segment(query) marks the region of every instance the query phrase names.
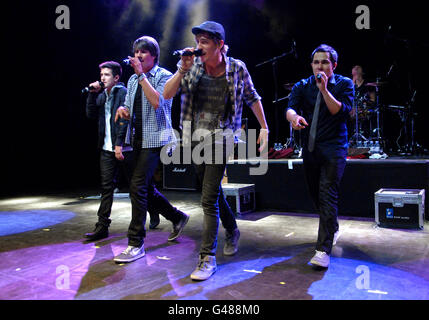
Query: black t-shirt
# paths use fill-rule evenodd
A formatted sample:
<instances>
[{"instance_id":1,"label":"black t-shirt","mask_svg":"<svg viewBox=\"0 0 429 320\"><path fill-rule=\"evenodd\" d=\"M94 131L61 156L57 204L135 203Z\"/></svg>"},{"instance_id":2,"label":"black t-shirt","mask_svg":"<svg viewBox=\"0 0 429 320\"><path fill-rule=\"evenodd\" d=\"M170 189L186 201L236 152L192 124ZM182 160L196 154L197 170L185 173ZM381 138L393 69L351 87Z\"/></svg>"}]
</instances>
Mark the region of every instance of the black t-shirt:
<instances>
[{"instance_id":1,"label":"black t-shirt","mask_svg":"<svg viewBox=\"0 0 429 320\"><path fill-rule=\"evenodd\" d=\"M134 134L135 140L141 141L143 135L142 132L142 89L140 85L138 85L138 87L136 91L133 108L133 122Z\"/></svg>"}]
</instances>

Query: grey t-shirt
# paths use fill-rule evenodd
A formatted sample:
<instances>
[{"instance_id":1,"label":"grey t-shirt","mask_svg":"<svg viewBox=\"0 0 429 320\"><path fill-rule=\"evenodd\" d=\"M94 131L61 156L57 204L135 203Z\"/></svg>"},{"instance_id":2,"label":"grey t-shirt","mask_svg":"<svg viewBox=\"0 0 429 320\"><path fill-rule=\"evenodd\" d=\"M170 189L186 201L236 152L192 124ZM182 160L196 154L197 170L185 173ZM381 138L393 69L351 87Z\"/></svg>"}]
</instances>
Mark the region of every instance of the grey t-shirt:
<instances>
[{"instance_id":1,"label":"grey t-shirt","mask_svg":"<svg viewBox=\"0 0 429 320\"><path fill-rule=\"evenodd\" d=\"M227 86L226 74L219 77L214 77L204 74L200 80L198 89L197 106L196 111L194 115L195 129L202 129L210 131L212 133L217 129L223 129L225 125L224 120L226 108Z\"/></svg>"},{"instance_id":2,"label":"grey t-shirt","mask_svg":"<svg viewBox=\"0 0 429 320\"><path fill-rule=\"evenodd\" d=\"M230 106L228 102L228 85L225 73L218 77L213 77L204 73L200 80L196 102L197 107L194 114L194 128L200 140L205 146L212 145L222 145L223 147L214 151L212 161L219 161L217 159L224 159L230 155L234 147L234 137L232 129L228 129L231 123L231 113Z\"/></svg>"}]
</instances>

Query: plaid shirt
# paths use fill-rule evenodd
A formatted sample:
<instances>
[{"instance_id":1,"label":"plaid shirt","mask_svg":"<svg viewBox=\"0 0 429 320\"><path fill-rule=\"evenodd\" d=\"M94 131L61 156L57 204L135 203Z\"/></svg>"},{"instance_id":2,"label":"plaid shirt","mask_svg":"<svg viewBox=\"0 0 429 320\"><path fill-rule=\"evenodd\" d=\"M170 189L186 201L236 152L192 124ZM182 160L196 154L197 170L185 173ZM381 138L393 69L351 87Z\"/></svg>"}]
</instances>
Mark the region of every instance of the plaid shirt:
<instances>
[{"instance_id":1,"label":"plaid shirt","mask_svg":"<svg viewBox=\"0 0 429 320\"><path fill-rule=\"evenodd\" d=\"M148 80L154 89L160 93L159 102L159 107L155 110L142 91L142 148L152 148L161 147L169 143L175 143L176 139L172 127L171 115L172 99L163 99L163 93L165 84L172 75L172 73L165 69L155 65L146 75ZM135 74L130 77L127 86L128 90L125 99L124 106L130 110L130 118L133 119L133 106L137 90L143 90L139 84L137 75ZM125 143L130 144L130 139L134 132L130 133L132 125L127 132Z\"/></svg>"},{"instance_id":2,"label":"plaid shirt","mask_svg":"<svg viewBox=\"0 0 429 320\"><path fill-rule=\"evenodd\" d=\"M243 106L243 100L249 107L261 99L255 89L252 81L244 62L224 55L224 60L226 63L226 77L228 85L228 92L232 107L231 114L232 120L229 127L223 129L232 129L234 133L241 128L241 122ZM198 84L205 71L201 59L197 56L191 69L181 80L181 114L180 125L183 130L183 121L193 121L193 113L197 110L194 107L194 98L198 88ZM182 64L179 60L178 67Z\"/></svg>"}]
</instances>

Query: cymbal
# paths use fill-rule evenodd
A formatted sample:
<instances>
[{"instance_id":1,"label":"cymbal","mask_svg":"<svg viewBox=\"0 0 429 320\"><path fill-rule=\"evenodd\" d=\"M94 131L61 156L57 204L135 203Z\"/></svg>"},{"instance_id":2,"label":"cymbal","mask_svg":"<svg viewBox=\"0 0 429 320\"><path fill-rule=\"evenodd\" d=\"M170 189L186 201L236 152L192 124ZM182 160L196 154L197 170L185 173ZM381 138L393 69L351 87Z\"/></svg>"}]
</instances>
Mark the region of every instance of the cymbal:
<instances>
[{"instance_id":1,"label":"cymbal","mask_svg":"<svg viewBox=\"0 0 429 320\"><path fill-rule=\"evenodd\" d=\"M292 89L295 84L296 83L287 83L283 84L283 85L286 90L292 90Z\"/></svg>"},{"instance_id":2,"label":"cymbal","mask_svg":"<svg viewBox=\"0 0 429 320\"><path fill-rule=\"evenodd\" d=\"M385 81L383 82L370 82L365 84L365 86L369 86L376 87L383 86L388 84L389 83Z\"/></svg>"}]
</instances>

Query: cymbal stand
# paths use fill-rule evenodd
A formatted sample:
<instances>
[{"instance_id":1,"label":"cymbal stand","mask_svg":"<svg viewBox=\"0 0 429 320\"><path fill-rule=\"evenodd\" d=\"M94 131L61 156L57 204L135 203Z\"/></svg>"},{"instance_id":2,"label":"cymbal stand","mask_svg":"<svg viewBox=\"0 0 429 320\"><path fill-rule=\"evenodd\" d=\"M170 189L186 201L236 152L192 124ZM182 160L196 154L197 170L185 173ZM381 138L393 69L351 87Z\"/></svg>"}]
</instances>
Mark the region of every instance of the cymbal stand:
<instances>
[{"instance_id":1,"label":"cymbal stand","mask_svg":"<svg viewBox=\"0 0 429 320\"><path fill-rule=\"evenodd\" d=\"M381 141L381 137L380 130L381 132L380 123L380 105L379 90L379 86L375 86L376 96L376 114L377 128L375 129L377 132L377 139L380 144ZM380 78L377 78L376 81L379 82Z\"/></svg>"}]
</instances>

